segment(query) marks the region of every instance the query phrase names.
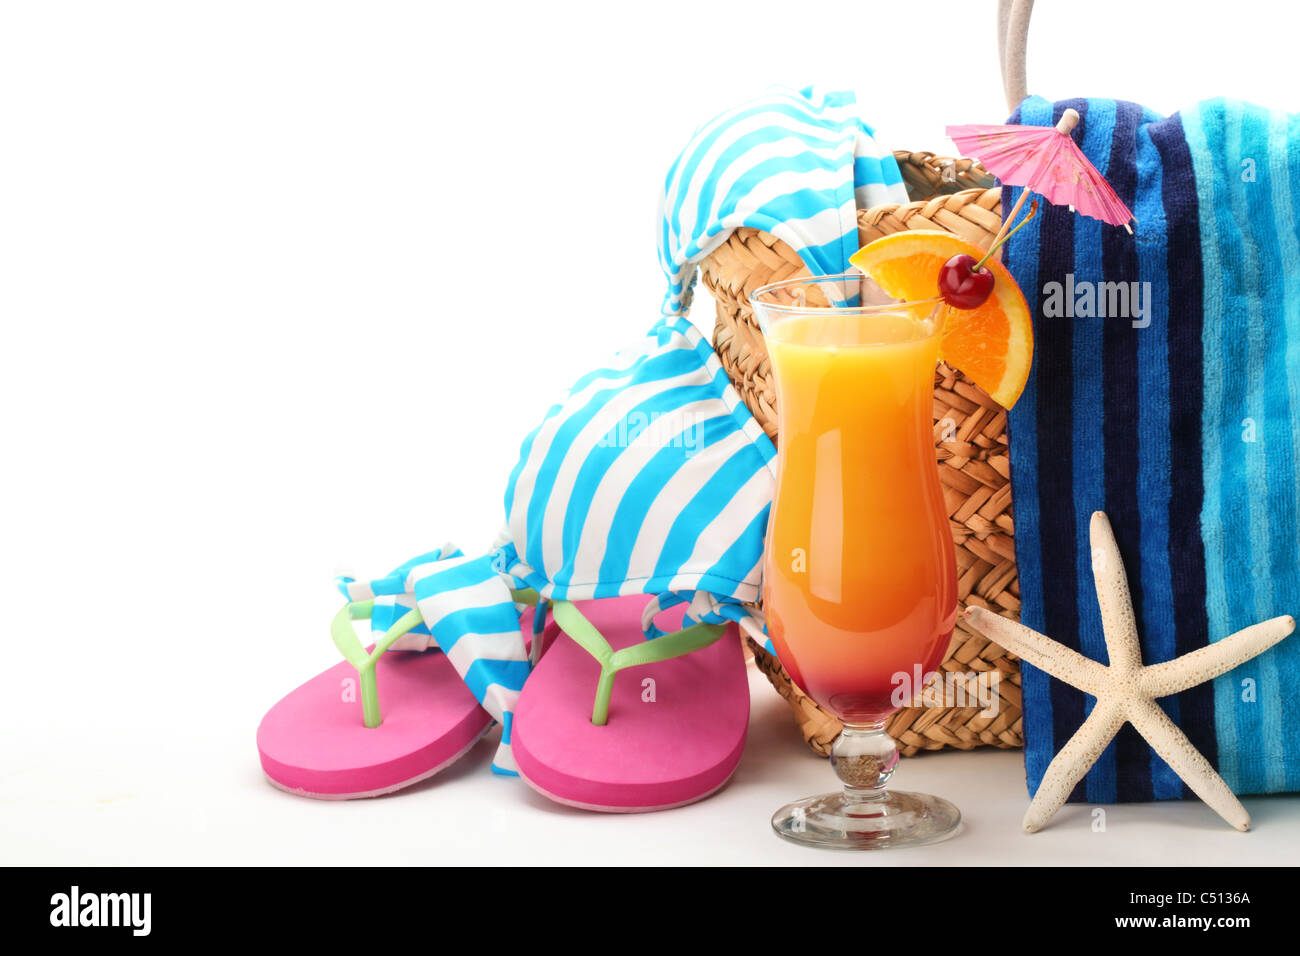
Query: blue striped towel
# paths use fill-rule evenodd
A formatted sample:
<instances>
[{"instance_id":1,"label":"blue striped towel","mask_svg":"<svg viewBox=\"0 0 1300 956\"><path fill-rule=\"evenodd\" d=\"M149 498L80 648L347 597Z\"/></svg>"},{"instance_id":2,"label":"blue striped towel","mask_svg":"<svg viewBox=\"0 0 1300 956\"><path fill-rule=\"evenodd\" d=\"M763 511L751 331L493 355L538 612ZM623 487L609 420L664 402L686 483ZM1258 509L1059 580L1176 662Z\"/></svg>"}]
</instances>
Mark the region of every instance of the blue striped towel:
<instances>
[{"instance_id":1,"label":"blue striped towel","mask_svg":"<svg viewBox=\"0 0 1300 956\"><path fill-rule=\"evenodd\" d=\"M739 226L761 229L791 245L814 275L848 272L848 258L859 248L856 210L887 202L907 202L907 194L893 153L877 144L873 130L857 114L853 92L830 92L819 96L812 87L799 91L778 87L719 115L699 128L670 169L661 201L659 259L669 283L662 312L670 317L687 314L691 301L696 263L710 254Z\"/></svg>"},{"instance_id":2,"label":"blue striped towel","mask_svg":"<svg viewBox=\"0 0 1300 956\"><path fill-rule=\"evenodd\" d=\"M1089 562L1088 521L1093 510L1108 512L1128 571L1146 663L1158 663L1202 647L1254 622L1300 610L1300 234L1292 205L1300 180L1300 118L1232 101L1212 100L1167 119L1132 103L1093 99L1050 102L1031 96L1011 121L1049 127L1071 106L1082 116L1073 137L1136 215L1135 236L1050 204L1006 245L1005 259L1033 310L1037 349L1028 388L1008 418L1023 623L1104 662L1106 656ZM1300 790L1300 641L1291 639L1211 682L1162 701L1163 707L1238 794ZM1180 798L1191 794L1131 726L1125 726L1070 798L1095 803ZM1050 760L1081 723L1093 701L1027 664L1023 666L1027 778L1034 793ZM1019 190L1006 188L1002 208L1011 208Z\"/></svg>"}]
</instances>

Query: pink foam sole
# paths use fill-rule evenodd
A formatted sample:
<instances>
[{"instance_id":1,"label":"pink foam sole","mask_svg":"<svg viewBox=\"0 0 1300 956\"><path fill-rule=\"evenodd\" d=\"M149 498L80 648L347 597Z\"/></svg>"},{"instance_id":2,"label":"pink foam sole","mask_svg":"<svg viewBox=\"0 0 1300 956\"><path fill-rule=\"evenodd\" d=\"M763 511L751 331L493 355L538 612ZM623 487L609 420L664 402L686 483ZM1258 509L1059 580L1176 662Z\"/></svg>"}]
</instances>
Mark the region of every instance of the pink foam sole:
<instances>
[{"instance_id":1,"label":"pink foam sole","mask_svg":"<svg viewBox=\"0 0 1300 956\"><path fill-rule=\"evenodd\" d=\"M346 793L316 793L301 789L293 789L284 785L264 772L264 776L268 783L275 788L291 795L320 800L342 800L363 799L384 796L412 786L432 777L457 761L473 748L489 729L490 725L486 727L461 750L440 764L413 778L398 782L386 787L370 791Z\"/></svg>"},{"instance_id":2,"label":"pink foam sole","mask_svg":"<svg viewBox=\"0 0 1300 956\"><path fill-rule=\"evenodd\" d=\"M604 812L638 812L675 808L706 798L721 788L733 774L743 751L749 716L748 683L739 635L733 625L716 643L680 658L623 670L616 676L607 725L595 727L590 720L599 671L599 664L566 635L557 636L524 686L513 717L511 746L520 774L534 790L561 804ZM616 650L642 640L639 616L647 598L637 596L579 603L579 607ZM680 624L680 609L661 615L660 625L667 629ZM644 700L646 678L653 679L654 701Z\"/></svg>"},{"instance_id":3,"label":"pink foam sole","mask_svg":"<svg viewBox=\"0 0 1300 956\"><path fill-rule=\"evenodd\" d=\"M585 803L570 799L563 798L544 789L521 773L520 777L531 789L554 802L577 809L595 812L614 813L633 813L654 812L679 808L706 799L723 788L730 780L730 775L709 792L675 803L652 806L607 806Z\"/></svg>"},{"instance_id":4,"label":"pink foam sole","mask_svg":"<svg viewBox=\"0 0 1300 956\"><path fill-rule=\"evenodd\" d=\"M356 670L344 661L314 677L281 700L266 714L256 734L263 771L273 785L288 792L320 799L347 799L381 795L430 777L466 753L492 723L445 656L440 651L385 653L375 666L383 723L375 729L363 725Z\"/></svg>"}]
</instances>

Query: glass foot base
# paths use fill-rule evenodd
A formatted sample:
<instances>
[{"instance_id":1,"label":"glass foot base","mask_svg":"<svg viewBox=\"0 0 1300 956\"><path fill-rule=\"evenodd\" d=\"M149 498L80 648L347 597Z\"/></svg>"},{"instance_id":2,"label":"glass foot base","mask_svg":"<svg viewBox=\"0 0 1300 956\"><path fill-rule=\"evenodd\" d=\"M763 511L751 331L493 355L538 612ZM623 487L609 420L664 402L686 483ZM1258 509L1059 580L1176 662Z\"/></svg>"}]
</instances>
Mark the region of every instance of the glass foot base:
<instances>
[{"instance_id":1,"label":"glass foot base","mask_svg":"<svg viewBox=\"0 0 1300 956\"><path fill-rule=\"evenodd\" d=\"M866 850L919 845L941 841L955 834L961 821L960 811L951 803L937 796L903 791L882 790L876 795L852 796L844 791L811 797L785 806L773 816L771 823L778 836L795 843L822 848Z\"/></svg>"}]
</instances>

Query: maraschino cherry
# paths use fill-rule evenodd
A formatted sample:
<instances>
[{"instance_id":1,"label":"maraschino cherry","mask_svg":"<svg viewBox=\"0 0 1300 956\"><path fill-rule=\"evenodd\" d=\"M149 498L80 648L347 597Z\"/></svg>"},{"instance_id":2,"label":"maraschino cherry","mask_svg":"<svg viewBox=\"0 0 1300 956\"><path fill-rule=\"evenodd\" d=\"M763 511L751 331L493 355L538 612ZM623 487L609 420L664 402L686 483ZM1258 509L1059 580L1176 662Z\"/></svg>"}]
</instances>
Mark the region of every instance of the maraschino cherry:
<instances>
[{"instance_id":1,"label":"maraschino cherry","mask_svg":"<svg viewBox=\"0 0 1300 956\"><path fill-rule=\"evenodd\" d=\"M972 256L964 253L955 255L946 261L940 270L938 282L940 294L949 305L960 310L972 310L981 306L991 295L995 285L995 277L992 270L985 268L985 263L994 252L1035 215L1038 203L1034 200L1026 217L1013 228L1008 229L1006 224L983 257L977 260Z\"/></svg>"},{"instance_id":2,"label":"maraschino cherry","mask_svg":"<svg viewBox=\"0 0 1300 956\"><path fill-rule=\"evenodd\" d=\"M972 310L983 304L991 295L995 282L993 271L981 267L973 256L963 253L952 256L944 263L939 274L939 291L947 303L957 309Z\"/></svg>"}]
</instances>

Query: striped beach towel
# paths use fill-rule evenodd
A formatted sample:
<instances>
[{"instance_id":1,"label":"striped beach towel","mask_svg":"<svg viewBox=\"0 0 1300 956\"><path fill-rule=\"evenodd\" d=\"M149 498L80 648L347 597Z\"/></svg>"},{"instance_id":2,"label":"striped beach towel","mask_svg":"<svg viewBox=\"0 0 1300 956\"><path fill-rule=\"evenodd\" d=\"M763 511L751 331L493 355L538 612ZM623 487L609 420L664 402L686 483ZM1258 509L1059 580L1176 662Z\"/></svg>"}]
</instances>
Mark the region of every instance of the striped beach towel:
<instances>
[{"instance_id":1,"label":"striped beach towel","mask_svg":"<svg viewBox=\"0 0 1300 956\"><path fill-rule=\"evenodd\" d=\"M1023 623L1104 662L1106 655L1088 556L1088 520L1094 510L1108 512L1127 568L1146 663L1169 660L1266 618L1300 611L1300 240L1293 207L1300 182L1300 118L1236 102L1216 99L1166 118L1132 103L1082 98L1053 104L1033 96L1023 102L1011 122L1050 127L1069 106L1082 117L1073 137L1136 215L1135 236L1050 204L1006 245L1004 257L1033 311L1037 349L1028 388L1008 417ZM1300 790L1300 642L1292 639L1213 681L1161 701L1167 712L1238 794ZM1131 726L1125 726L1070 798L1095 803L1181 798L1191 794ZM1033 793L1052 757L1083 721L1093 702L1085 695L1023 664L1027 778ZM1005 188L1002 208L1011 208L1019 190Z\"/></svg>"},{"instance_id":2,"label":"striped beach towel","mask_svg":"<svg viewBox=\"0 0 1300 956\"><path fill-rule=\"evenodd\" d=\"M670 169L661 201L659 259L670 285L662 307L665 316L685 315L690 307L696 265L741 226L764 230L792 246L814 275L836 274L849 270L848 257L859 249L856 210L887 202L907 202L907 194L893 153L876 142L873 129L857 115L855 94L848 92L817 93L812 87L799 91L778 87L723 113L700 127Z\"/></svg>"}]
</instances>

